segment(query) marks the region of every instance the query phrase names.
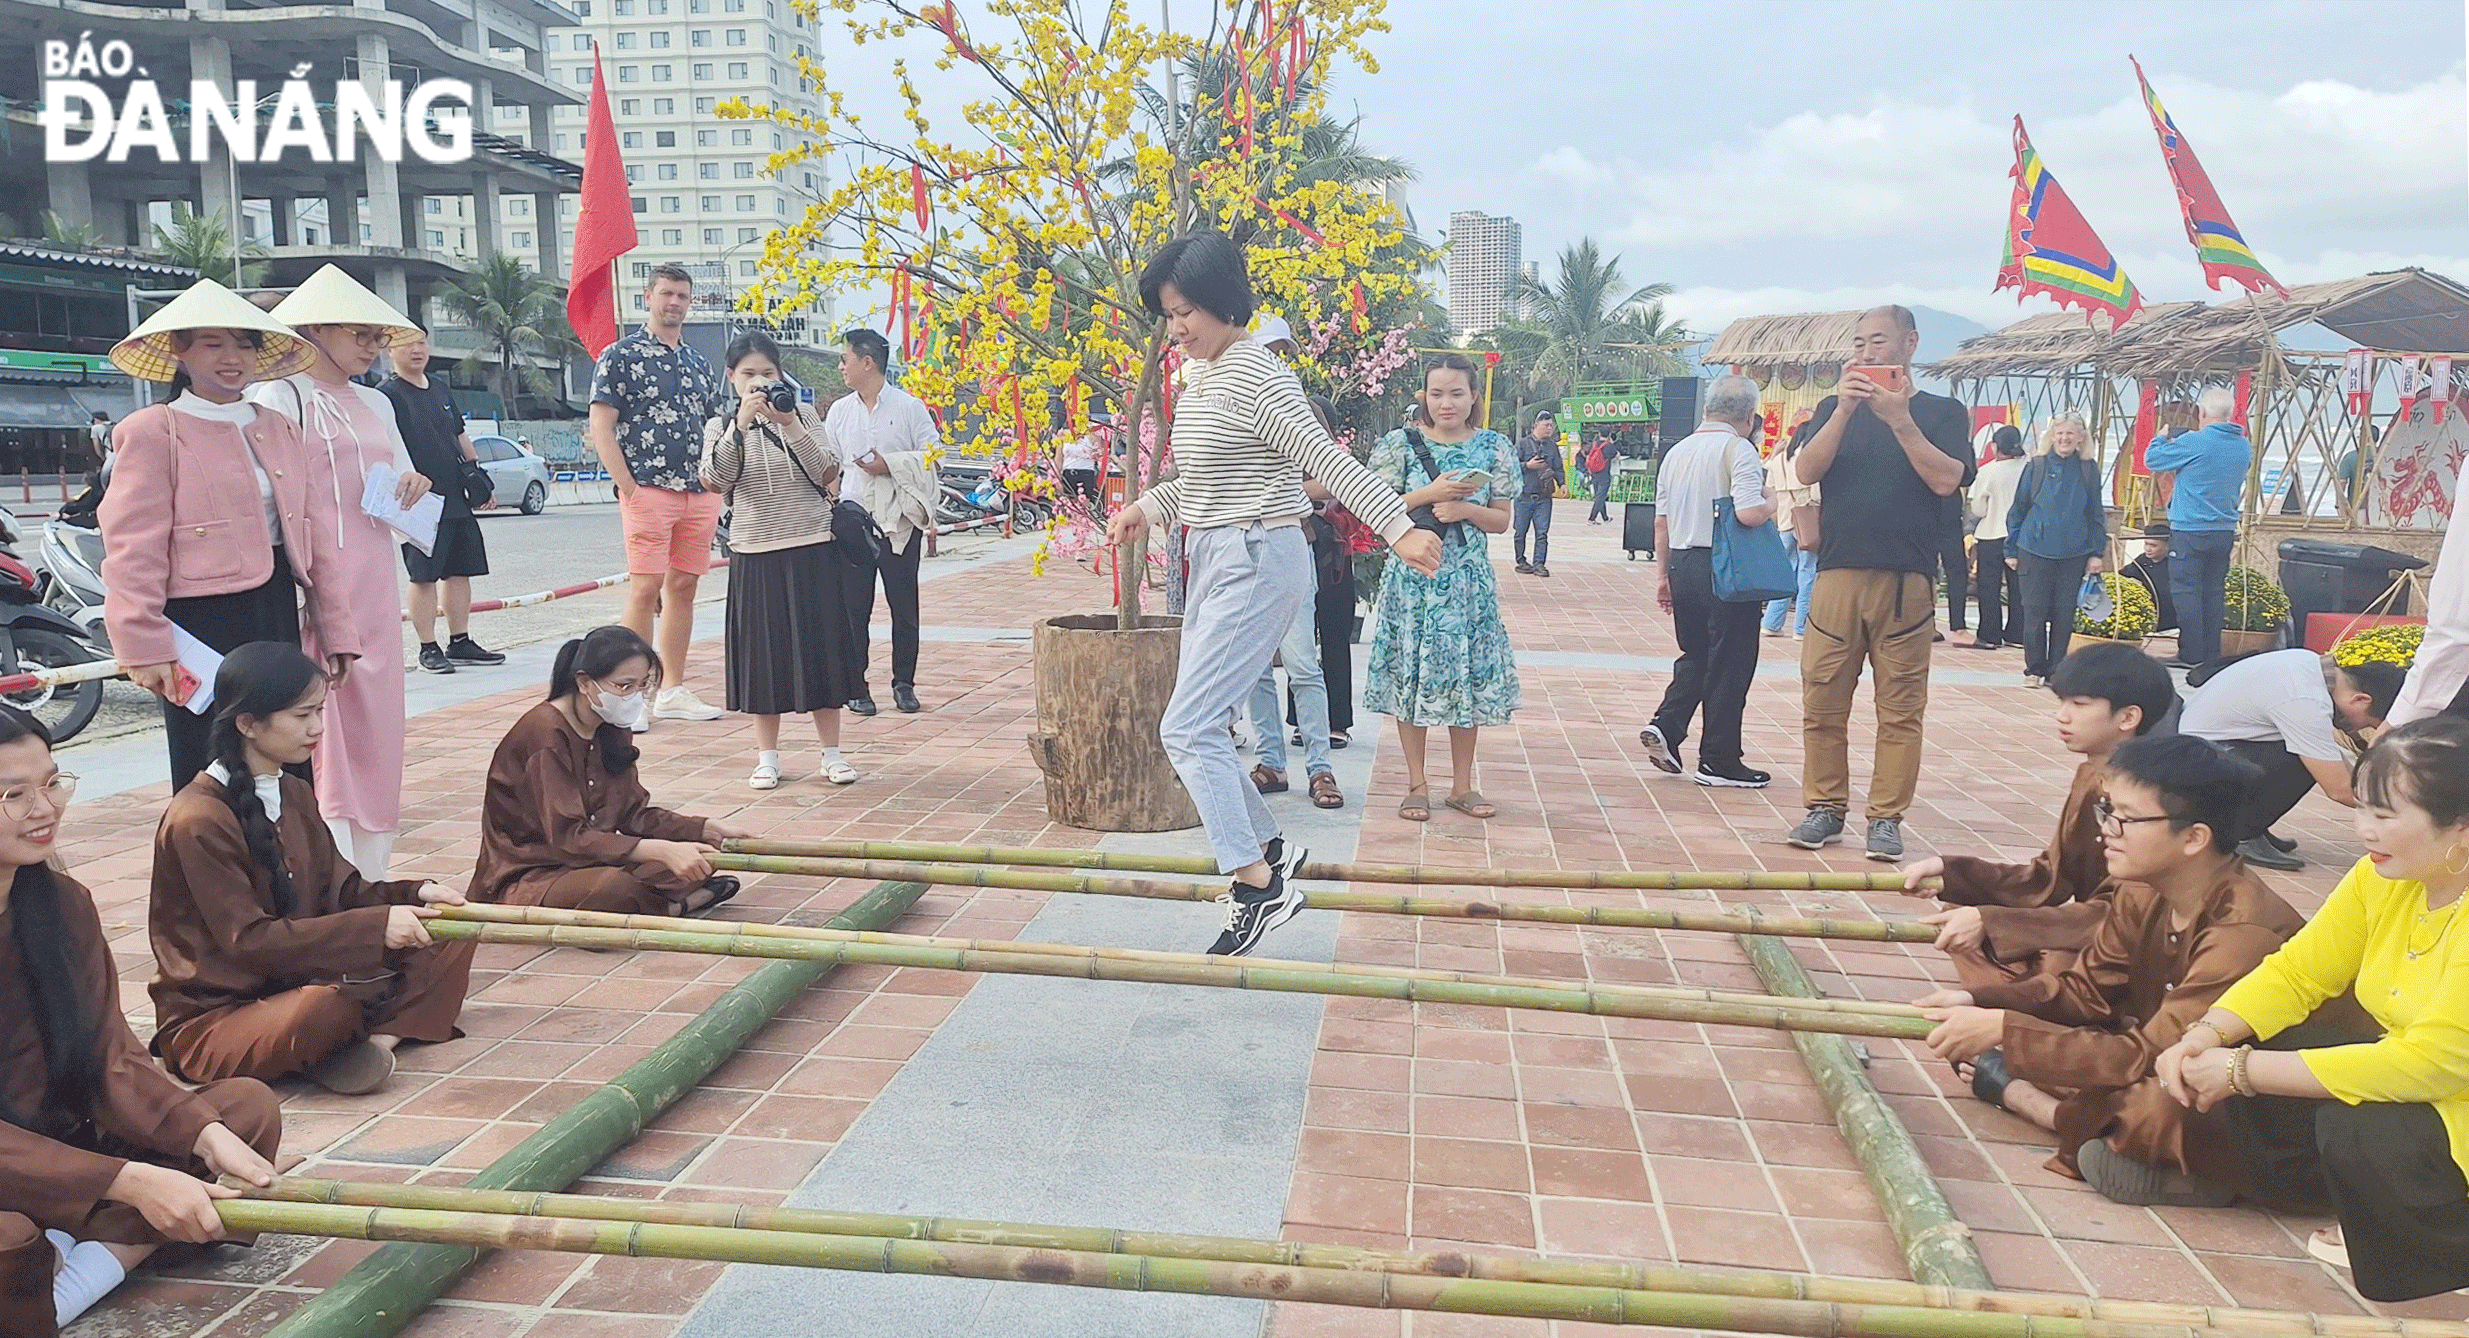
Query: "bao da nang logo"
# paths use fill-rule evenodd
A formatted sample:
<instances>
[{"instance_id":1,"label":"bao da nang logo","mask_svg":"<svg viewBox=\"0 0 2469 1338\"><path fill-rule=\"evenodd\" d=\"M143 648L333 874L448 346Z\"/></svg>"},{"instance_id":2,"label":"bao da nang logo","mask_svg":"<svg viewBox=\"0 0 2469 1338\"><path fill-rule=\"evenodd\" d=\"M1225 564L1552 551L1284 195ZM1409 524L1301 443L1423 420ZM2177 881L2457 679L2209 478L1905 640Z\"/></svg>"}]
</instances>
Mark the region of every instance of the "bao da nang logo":
<instances>
[{"instance_id":1,"label":"bao da nang logo","mask_svg":"<svg viewBox=\"0 0 2469 1338\"><path fill-rule=\"evenodd\" d=\"M261 100L256 79L238 79L228 94L209 80L192 80L186 93L184 141L159 88L125 42L115 39L97 46L86 31L75 42L47 41L42 45L43 107L46 161L126 161L134 151L152 151L163 163L206 162L218 137L235 162L274 162L293 152L317 162L352 161L364 138L369 151L388 161L400 161L405 148L429 163L456 163L471 157L471 85L455 78L422 81L406 95L401 81L389 79L374 89L356 80L335 81L322 102L307 77L313 65L298 64L270 98ZM117 100L99 80L127 81Z\"/></svg>"}]
</instances>

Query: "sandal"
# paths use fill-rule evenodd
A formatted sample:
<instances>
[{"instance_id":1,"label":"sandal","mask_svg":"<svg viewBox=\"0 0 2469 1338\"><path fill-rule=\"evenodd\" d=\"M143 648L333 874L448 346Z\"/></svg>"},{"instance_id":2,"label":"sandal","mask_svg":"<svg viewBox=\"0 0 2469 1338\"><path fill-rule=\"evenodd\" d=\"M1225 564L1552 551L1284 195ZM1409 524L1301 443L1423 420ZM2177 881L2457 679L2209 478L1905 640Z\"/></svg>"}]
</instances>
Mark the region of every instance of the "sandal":
<instances>
[{"instance_id":1,"label":"sandal","mask_svg":"<svg viewBox=\"0 0 2469 1338\"><path fill-rule=\"evenodd\" d=\"M743 886L737 878L723 875L711 878L678 904L679 914L687 916L701 914L712 910L734 898Z\"/></svg>"},{"instance_id":2,"label":"sandal","mask_svg":"<svg viewBox=\"0 0 2469 1338\"><path fill-rule=\"evenodd\" d=\"M781 782L782 774L780 767L776 764L760 763L753 770L748 779L749 788L759 791L769 791L777 788Z\"/></svg>"},{"instance_id":3,"label":"sandal","mask_svg":"<svg viewBox=\"0 0 2469 1338\"><path fill-rule=\"evenodd\" d=\"M1323 809L1338 809L1344 806L1344 797L1333 775L1327 772L1313 772L1309 780L1309 792L1311 800L1316 807Z\"/></svg>"},{"instance_id":4,"label":"sandal","mask_svg":"<svg viewBox=\"0 0 2469 1338\"><path fill-rule=\"evenodd\" d=\"M1408 791L1402 799L1398 811L1398 816L1403 819L1416 822L1427 822L1431 814L1430 804L1427 787L1416 787Z\"/></svg>"},{"instance_id":5,"label":"sandal","mask_svg":"<svg viewBox=\"0 0 2469 1338\"><path fill-rule=\"evenodd\" d=\"M1251 770L1250 779L1260 794L1271 794L1287 792L1291 787L1284 774L1260 763Z\"/></svg>"},{"instance_id":6,"label":"sandal","mask_svg":"<svg viewBox=\"0 0 2469 1338\"><path fill-rule=\"evenodd\" d=\"M1444 801L1448 807L1479 819L1487 819L1497 814L1498 808L1476 791L1470 790L1448 796Z\"/></svg>"},{"instance_id":7,"label":"sandal","mask_svg":"<svg viewBox=\"0 0 2469 1338\"><path fill-rule=\"evenodd\" d=\"M854 783L860 778L860 773L845 760L831 763L824 767L820 775L830 783L836 785L846 785Z\"/></svg>"},{"instance_id":8,"label":"sandal","mask_svg":"<svg viewBox=\"0 0 2469 1338\"><path fill-rule=\"evenodd\" d=\"M2310 1235L2306 1248L2309 1255L2336 1268L2350 1269L2351 1263L2344 1235L2338 1226L2318 1229Z\"/></svg>"},{"instance_id":9,"label":"sandal","mask_svg":"<svg viewBox=\"0 0 2469 1338\"><path fill-rule=\"evenodd\" d=\"M1983 1102L2001 1110L2009 1110L2004 1099L2005 1091L2013 1080L2000 1050L1990 1049L1972 1061L1968 1082L1972 1093ZM1958 1063L1949 1065L1960 1079L1965 1077L1964 1065Z\"/></svg>"},{"instance_id":10,"label":"sandal","mask_svg":"<svg viewBox=\"0 0 2469 1338\"><path fill-rule=\"evenodd\" d=\"M1349 735L1344 731L1336 731L1332 730L1329 741L1329 747L1334 750L1341 750L1347 748L1350 743Z\"/></svg>"}]
</instances>

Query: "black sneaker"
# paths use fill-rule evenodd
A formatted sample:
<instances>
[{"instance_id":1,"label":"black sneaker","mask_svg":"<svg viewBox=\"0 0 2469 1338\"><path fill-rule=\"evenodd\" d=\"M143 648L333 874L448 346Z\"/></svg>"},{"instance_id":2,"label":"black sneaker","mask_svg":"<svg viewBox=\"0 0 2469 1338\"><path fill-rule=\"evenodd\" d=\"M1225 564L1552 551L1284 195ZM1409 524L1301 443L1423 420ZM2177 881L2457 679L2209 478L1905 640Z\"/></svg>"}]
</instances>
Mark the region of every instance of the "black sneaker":
<instances>
[{"instance_id":1,"label":"black sneaker","mask_svg":"<svg viewBox=\"0 0 2469 1338\"><path fill-rule=\"evenodd\" d=\"M1534 574L1536 570L1534 566L1524 560L1520 560L1515 563L1514 570L1519 574Z\"/></svg>"},{"instance_id":2,"label":"black sneaker","mask_svg":"<svg viewBox=\"0 0 2469 1338\"><path fill-rule=\"evenodd\" d=\"M1290 920L1303 909L1302 894L1289 884L1280 865L1273 864L1270 886L1256 889L1237 882L1218 902L1227 908L1226 926L1208 952L1212 956L1236 956L1249 954L1270 931Z\"/></svg>"},{"instance_id":3,"label":"black sneaker","mask_svg":"<svg viewBox=\"0 0 2469 1338\"><path fill-rule=\"evenodd\" d=\"M1900 832L1900 818L1877 818L1870 821L1864 854L1866 858L1883 861L1897 861L1903 858L1904 846Z\"/></svg>"},{"instance_id":4,"label":"black sneaker","mask_svg":"<svg viewBox=\"0 0 2469 1338\"><path fill-rule=\"evenodd\" d=\"M877 715L879 709L870 696L859 696L847 700L846 709L854 715L871 717Z\"/></svg>"},{"instance_id":5,"label":"black sneaker","mask_svg":"<svg viewBox=\"0 0 2469 1338\"><path fill-rule=\"evenodd\" d=\"M451 674L456 672L456 667L445 652L434 643L422 643L418 653L418 668L425 672L440 674Z\"/></svg>"},{"instance_id":6,"label":"black sneaker","mask_svg":"<svg viewBox=\"0 0 2469 1338\"><path fill-rule=\"evenodd\" d=\"M2285 837L2275 832L2267 830L2263 838L2276 849L2284 853L2293 853L2298 847L2299 843L2295 838Z\"/></svg>"},{"instance_id":7,"label":"black sneaker","mask_svg":"<svg viewBox=\"0 0 2469 1338\"><path fill-rule=\"evenodd\" d=\"M1843 815L1830 809L1810 808L1803 819L1785 838L1788 845L1807 850L1815 850L1841 841L1845 824Z\"/></svg>"},{"instance_id":8,"label":"black sneaker","mask_svg":"<svg viewBox=\"0 0 2469 1338\"><path fill-rule=\"evenodd\" d=\"M2248 864L2274 870L2292 872L2303 870L2307 861L2279 849L2265 837L2255 837L2239 843L2235 852Z\"/></svg>"},{"instance_id":9,"label":"black sneaker","mask_svg":"<svg viewBox=\"0 0 2469 1338\"><path fill-rule=\"evenodd\" d=\"M1640 731L1640 740L1646 749L1649 761L1655 768L1668 774L1680 774L1683 770L1681 759L1658 726L1650 724Z\"/></svg>"},{"instance_id":10,"label":"black sneaker","mask_svg":"<svg viewBox=\"0 0 2469 1338\"><path fill-rule=\"evenodd\" d=\"M1773 779L1769 773L1737 764L1719 767L1702 760L1693 778L1700 786L1753 789L1764 788Z\"/></svg>"},{"instance_id":11,"label":"black sneaker","mask_svg":"<svg viewBox=\"0 0 2469 1338\"><path fill-rule=\"evenodd\" d=\"M466 634L453 637L445 648L445 657L457 664L492 666L505 664L507 658L505 654L486 649Z\"/></svg>"}]
</instances>

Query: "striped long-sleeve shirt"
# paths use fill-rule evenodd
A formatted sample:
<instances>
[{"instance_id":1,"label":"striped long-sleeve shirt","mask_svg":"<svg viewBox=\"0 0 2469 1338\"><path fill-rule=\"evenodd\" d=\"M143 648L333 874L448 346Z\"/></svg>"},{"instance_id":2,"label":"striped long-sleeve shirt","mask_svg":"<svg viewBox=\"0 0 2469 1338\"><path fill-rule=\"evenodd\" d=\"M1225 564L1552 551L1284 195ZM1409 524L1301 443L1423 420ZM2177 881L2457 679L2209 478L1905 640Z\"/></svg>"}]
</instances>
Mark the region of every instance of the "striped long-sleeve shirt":
<instances>
[{"instance_id":1,"label":"striped long-sleeve shirt","mask_svg":"<svg viewBox=\"0 0 2469 1338\"><path fill-rule=\"evenodd\" d=\"M1301 483L1307 473L1331 491L1354 514L1392 543L1414 528L1400 497L1320 429L1294 372L1266 348L1248 338L1239 338L1214 360L1194 359L1186 364L1186 386L1175 404L1172 438L1178 476L1145 493L1137 502L1155 523L1211 528L1265 521L1296 523L1311 509Z\"/></svg>"}]
</instances>

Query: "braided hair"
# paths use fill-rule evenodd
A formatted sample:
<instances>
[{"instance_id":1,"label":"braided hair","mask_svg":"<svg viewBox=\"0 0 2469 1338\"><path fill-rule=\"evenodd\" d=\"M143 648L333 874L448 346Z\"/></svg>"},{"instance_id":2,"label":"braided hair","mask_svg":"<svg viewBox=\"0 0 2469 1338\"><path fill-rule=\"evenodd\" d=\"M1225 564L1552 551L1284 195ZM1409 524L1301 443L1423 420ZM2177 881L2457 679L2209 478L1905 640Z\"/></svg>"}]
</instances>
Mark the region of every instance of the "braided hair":
<instances>
[{"instance_id":1,"label":"braided hair","mask_svg":"<svg viewBox=\"0 0 2469 1338\"><path fill-rule=\"evenodd\" d=\"M547 700L556 701L579 694L578 675L601 680L639 656L648 662L655 685L664 672L658 655L647 641L630 629L620 625L604 625L563 644L554 660ZM603 722L594 732L605 770L612 776L623 775L637 764L640 755L629 730Z\"/></svg>"},{"instance_id":2,"label":"braided hair","mask_svg":"<svg viewBox=\"0 0 2469 1338\"><path fill-rule=\"evenodd\" d=\"M67 914L67 896L48 864L38 863L15 868L9 898L13 937L44 1056L45 1098L35 1111L19 1111L0 1102L0 1119L34 1133L54 1138L77 1125L94 1106L100 1050L99 1019L89 1014L78 974ZM48 756L52 739L36 718L0 703L0 747L31 738L41 741Z\"/></svg>"},{"instance_id":3,"label":"braided hair","mask_svg":"<svg viewBox=\"0 0 2469 1338\"><path fill-rule=\"evenodd\" d=\"M281 852L277 827L257 791L239 721L243 716L262 720L301 704L323 677L322 669L296 646L281 642L264 641L248 643L226 656L215 678L216 711L210 731L210 754L230 778L224 784L225 800L239 822L250 857L269 873L273 906L279 916L290 917L297 904L296 889Z\"/></svg>"}]
</instances>

